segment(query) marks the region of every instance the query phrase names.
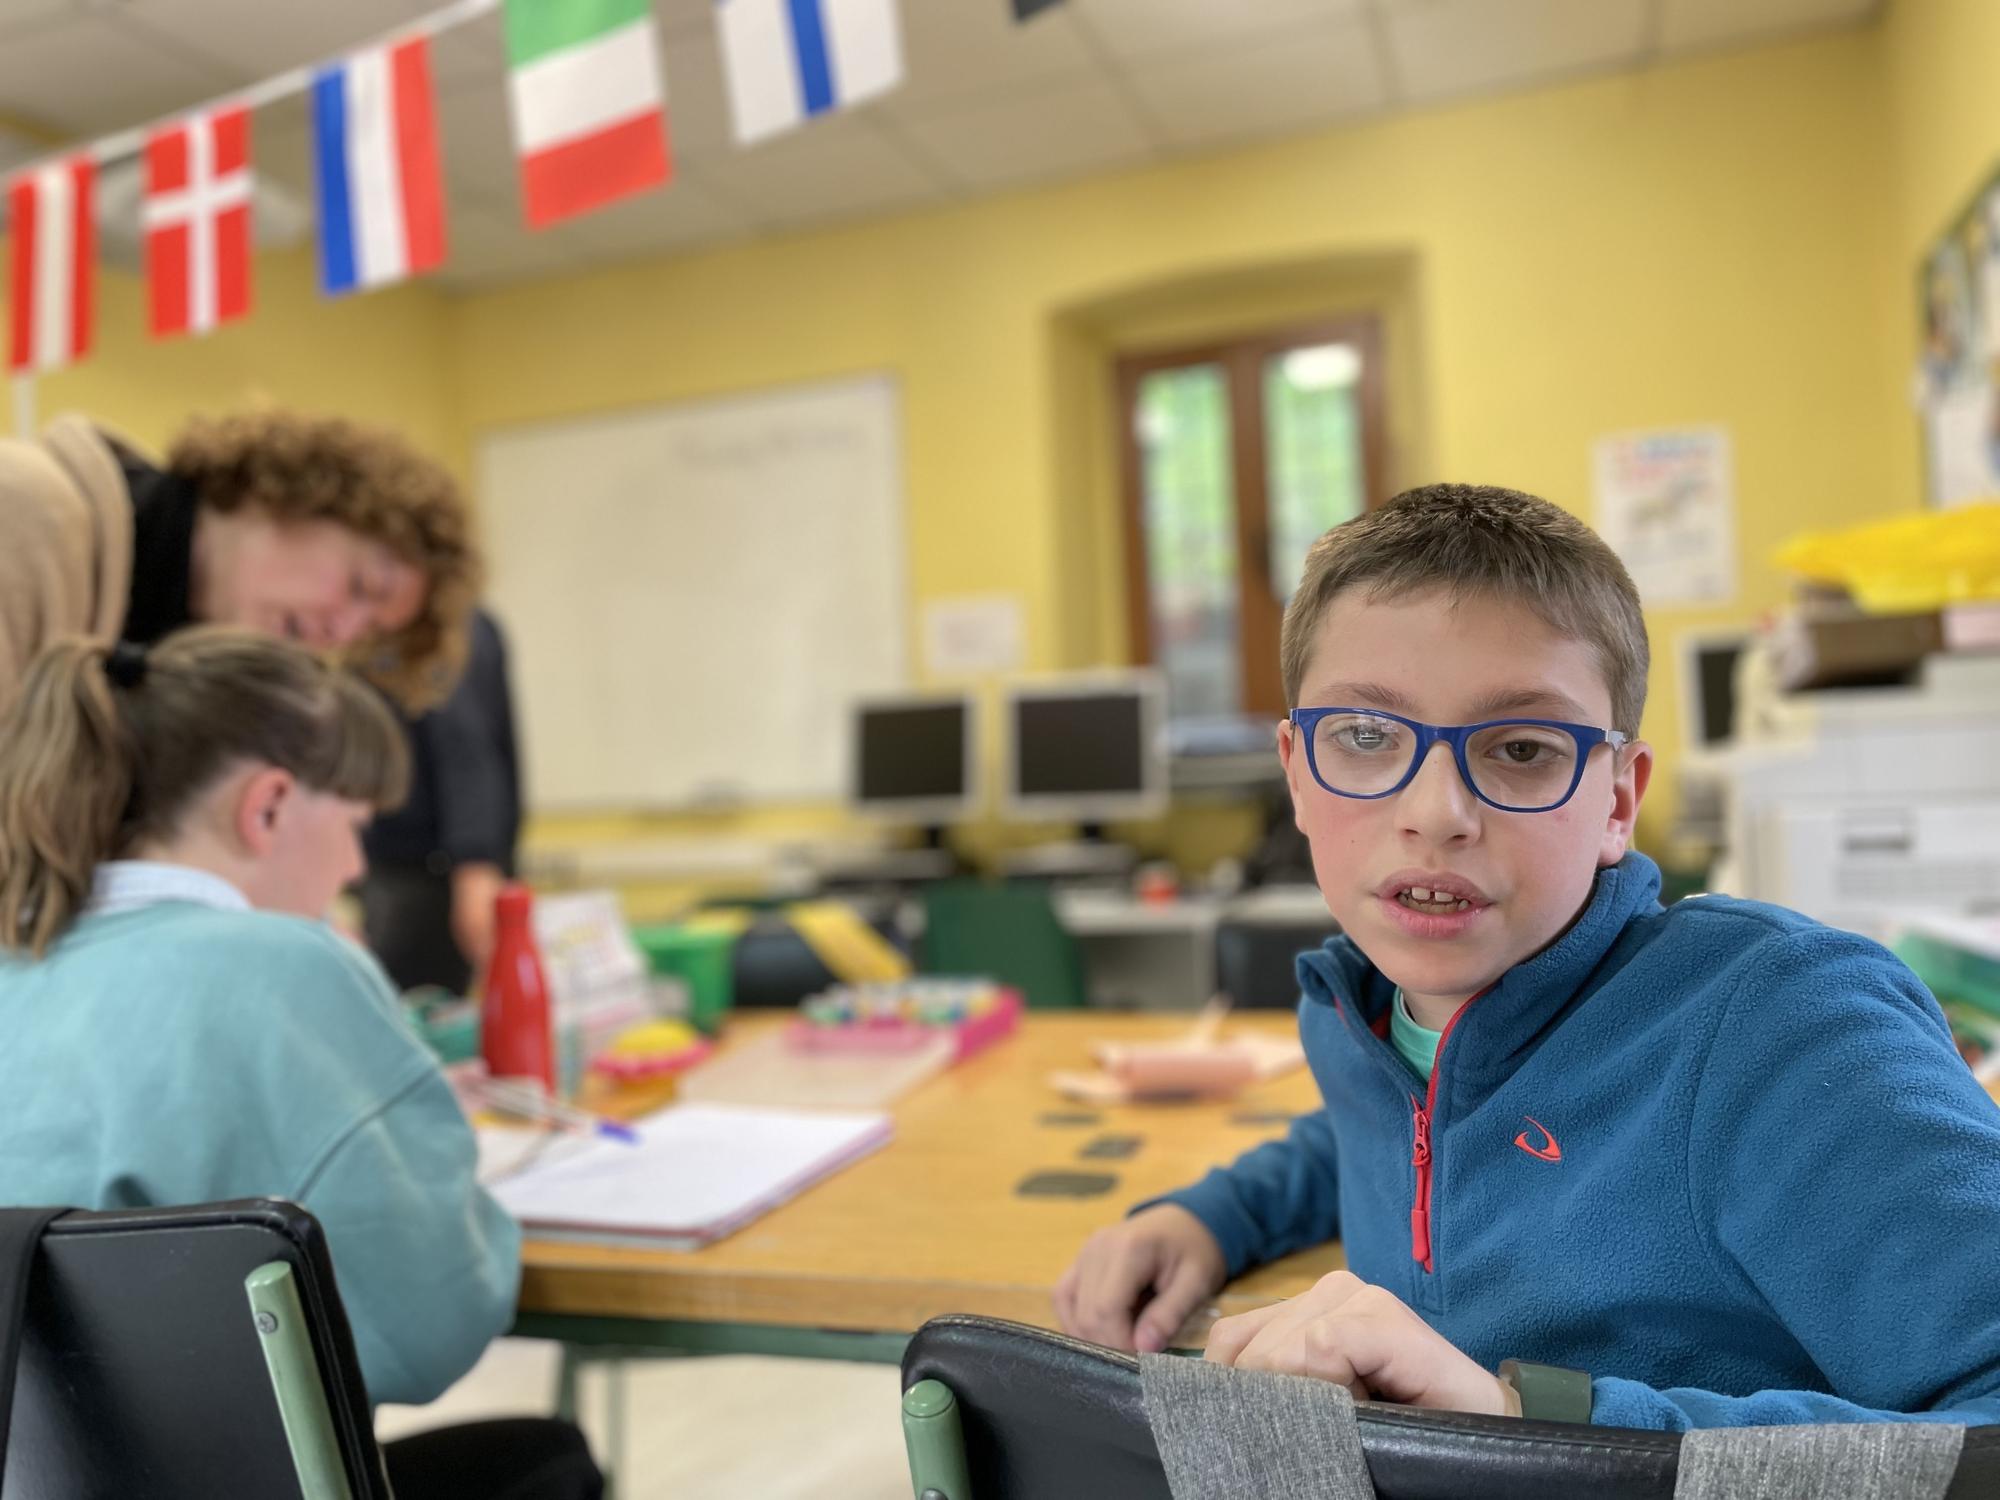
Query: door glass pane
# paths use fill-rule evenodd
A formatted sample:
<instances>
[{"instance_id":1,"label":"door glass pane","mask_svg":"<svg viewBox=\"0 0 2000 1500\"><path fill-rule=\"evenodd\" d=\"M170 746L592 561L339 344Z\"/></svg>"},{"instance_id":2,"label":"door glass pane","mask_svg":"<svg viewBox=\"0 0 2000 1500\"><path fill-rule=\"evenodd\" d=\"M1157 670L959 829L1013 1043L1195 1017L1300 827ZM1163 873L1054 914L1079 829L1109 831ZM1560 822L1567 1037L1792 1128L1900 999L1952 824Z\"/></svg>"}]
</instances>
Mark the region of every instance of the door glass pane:
<instances>
[{"instance_id":1,"label":"door glass pane","mask_svg":"<svg viewBox=\"0 0 2000 1500\"><path fill-rule=\"evenodd\" d=\"M1362 512L1366 491L1360 403L1362 367L1360 351L1350 344L1333 343L1293 348L1267 360L1264 373L1268 466L1270 578L1280 604L1288 599L1300 580L1305 552L1329 528Z\"/></svg>"},{"instance_id":2,"label":"door glass pane","mask_svg":"<svg viewBox=\"0 0 2000 1500\"><path fill-rule=\"evenodd\" d=\"M1152 372L1141 379L1134 417L1141 456L1142 502L1150 585L1153 658L1167 678L1171 716L1181 718L1235 713L1241 700L1238 637L1238 564L1227 385L1221 366L1202 364Z\"/></svg>"}]
</instances>

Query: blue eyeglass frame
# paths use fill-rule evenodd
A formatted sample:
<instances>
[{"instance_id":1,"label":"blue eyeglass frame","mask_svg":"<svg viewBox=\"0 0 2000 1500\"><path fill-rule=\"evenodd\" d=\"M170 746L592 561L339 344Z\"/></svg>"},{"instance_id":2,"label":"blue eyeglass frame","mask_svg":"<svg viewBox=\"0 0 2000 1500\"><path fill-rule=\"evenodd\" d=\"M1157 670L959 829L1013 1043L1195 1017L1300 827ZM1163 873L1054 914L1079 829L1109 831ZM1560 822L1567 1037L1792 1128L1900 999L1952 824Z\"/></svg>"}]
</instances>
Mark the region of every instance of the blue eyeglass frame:
<instances>
[{"instance_id":1,"label":"blue eyeglass frame","mask_svg":"<svg viewBox=\"0 0 2000 1500\"><path fill-rule=\"evenodd\" d=\"M1579 786L1591 753L1600 745L1610 745L1615 752L1629 743L1629 737L1619 731L1549 719L1505 718L1458 726L1431 725L1379 709L1338 706L1293 709L1287 717L1303 734L1308 766L1316 783L1331 794L1354 800L1380 800L1397 794L1412 781L1435 745L1441 742L1450 745L1464 786L1481 802L1501 812L1536 813L1556 810L1567 803ZM1571 782L1559 799L1538 807L1513 807L1493 800L1476 787L1465 750L1470 737L1481 730L1509 726L1538 727L1568 732L1578 749ZM1418 743L1402 778L1386 791L1370 794L1348 793L1330 785L1319 772L1314 751L1316 725L1325 717L1338 714L1357 715L1392 721L1415 731Z\"/></svg>"}]
</instances>

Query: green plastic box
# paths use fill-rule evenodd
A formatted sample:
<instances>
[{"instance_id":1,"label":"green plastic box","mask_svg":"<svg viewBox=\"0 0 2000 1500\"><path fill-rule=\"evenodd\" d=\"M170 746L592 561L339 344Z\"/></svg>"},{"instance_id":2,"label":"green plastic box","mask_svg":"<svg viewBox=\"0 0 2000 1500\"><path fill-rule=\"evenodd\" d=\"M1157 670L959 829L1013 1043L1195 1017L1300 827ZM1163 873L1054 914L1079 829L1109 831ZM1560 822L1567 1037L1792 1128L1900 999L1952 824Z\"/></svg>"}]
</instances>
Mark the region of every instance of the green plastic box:
<instances>
[{"instance_id":1,"label":"green plastic box","mask_svg":"<svg viewBox=\"0 0 2000 1500\"><path fill-rule=\"evenodd\" d=\"M1902 933L1892 945L1893 951L1909 965L1941 1001L1957 1000L2000 1017L2000 960L1968 950L1930 934L1914 931Z\"/></svg>"},{"instance_id":2,"label":"green plastic box","mask_svg":"<svg viewBox=\"0 0 2000 1500\"><path fill-rule=\"evenodd\" d=\"M742 923L697 917L686 922L634 927L632 937L645 955L652 974L681 979L689 992L689 1022L705 1034L718 1032L733 1003L733 948Z\"/></svg>"}]
</instances>

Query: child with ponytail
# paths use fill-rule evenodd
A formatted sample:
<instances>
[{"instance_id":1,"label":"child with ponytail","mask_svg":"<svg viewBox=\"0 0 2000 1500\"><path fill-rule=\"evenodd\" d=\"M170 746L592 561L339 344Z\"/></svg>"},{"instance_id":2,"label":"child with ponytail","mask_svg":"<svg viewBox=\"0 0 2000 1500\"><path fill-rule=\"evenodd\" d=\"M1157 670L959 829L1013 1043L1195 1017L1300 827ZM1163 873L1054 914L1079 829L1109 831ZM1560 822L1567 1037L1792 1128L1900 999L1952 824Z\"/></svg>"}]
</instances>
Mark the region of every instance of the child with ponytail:
<instances>
[{"instance_id":1,"label":"child with ponytail","mask_svg":"<svg viewBox=\"0 0 2000 1500\"><path fill-rule=\"evenodd\" d=\"M399 802L409 773L402 736L373 690L298 646L244 630L209 626L173 634L149 649L73 640L52 644L29 669L20 699L0 728L0 1034L0 1203L124 1207L274 1195L302 1203L325 1227L366 1382L375 1401L427 1402L464 1373L511 1318L519 1271L519 1229L475 1182L475 1143L445 1081L402 1019L395 995L372 959L317 920L361 867L359 833L374 810ZM574 1428L531 1421L452 1429L389 1445L390 1473L399 1494L595 1496L599 1480Z\"/></svg>"}]
</instances>

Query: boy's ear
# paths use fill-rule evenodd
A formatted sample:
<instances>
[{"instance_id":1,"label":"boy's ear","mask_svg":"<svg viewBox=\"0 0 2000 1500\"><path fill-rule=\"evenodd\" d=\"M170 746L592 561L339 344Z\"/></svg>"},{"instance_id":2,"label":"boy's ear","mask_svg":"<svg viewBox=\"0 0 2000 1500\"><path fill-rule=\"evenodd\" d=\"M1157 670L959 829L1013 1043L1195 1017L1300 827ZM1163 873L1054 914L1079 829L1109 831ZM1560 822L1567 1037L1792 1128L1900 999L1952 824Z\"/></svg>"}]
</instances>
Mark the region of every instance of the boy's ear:
<instances>
[{"instance_id":1,"label":"boy's ear","mask_svg":"<svg viewBox=\"0 0 2000 1500\"><path fill-rule=\"evenodd\" d=\"M240 843L252 856L261 857L270 852L277 839L280 827L296 795L296 782L291 773L280 768L267 766L254 772L245 779L236 799L234 830Z\"/></svg>"},{"instance_id":2,"label":"boy's ear","mask_svg":"<svg viewBox=\"0 0 2000 1500\"><path fill-rule=\"evenodd\" d=\"M1632 741L1614 753L1614 773L1611 808L1605 829L1598 862L1600 869L1615 865L1630 848L1639 809L1649 782L1653 764L1653 750L1645 741Z\"/></svg>"},{"instance_id":3,"label":"boy's ear","mask_svg":"<svg viewBox=\"0 0 2000 1500\"><path fill-rule=\"evenodd\" d=\"M1302 800L1298 777L1311 774L1300 751L1296 735L1296 726L1288 719L1280 721L1277 726L1277 747L1294 813L1294 824L1302 834L1307 832L1302 817Z\"/></svg>"}]
</instances>

